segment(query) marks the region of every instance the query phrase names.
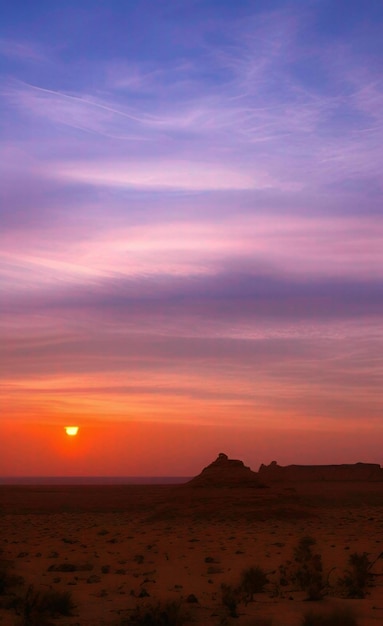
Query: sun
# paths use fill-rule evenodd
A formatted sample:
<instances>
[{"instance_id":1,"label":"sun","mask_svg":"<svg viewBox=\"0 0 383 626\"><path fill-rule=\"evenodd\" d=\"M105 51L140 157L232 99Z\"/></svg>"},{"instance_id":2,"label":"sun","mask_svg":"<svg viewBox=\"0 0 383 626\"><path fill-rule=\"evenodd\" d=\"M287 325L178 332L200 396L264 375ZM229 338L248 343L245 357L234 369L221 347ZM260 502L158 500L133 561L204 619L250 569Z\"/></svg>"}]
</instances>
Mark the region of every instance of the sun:
<instances>
[{"instance_id":1,"label":"sun","mask_svg":"<svg viewBox=\"0 0 383 626\"><path fill-rule=\"evenodd\" d=\"M70 436L76 436L78 433L79 427L77 426L66 426L65 429L67 435Z\"/></svg>"}]
</instances>

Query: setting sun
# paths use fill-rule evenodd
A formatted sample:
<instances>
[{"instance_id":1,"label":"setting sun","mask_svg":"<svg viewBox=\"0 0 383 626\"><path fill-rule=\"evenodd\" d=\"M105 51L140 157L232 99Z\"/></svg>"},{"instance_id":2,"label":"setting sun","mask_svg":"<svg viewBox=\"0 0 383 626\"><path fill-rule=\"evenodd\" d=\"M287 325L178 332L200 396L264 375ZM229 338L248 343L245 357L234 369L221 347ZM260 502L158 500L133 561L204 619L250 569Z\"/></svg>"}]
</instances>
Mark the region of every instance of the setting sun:
<instances>
[{"instance_id":1,"label":"setting sun","mask_svg":"<svg viewBox=\"0 0 383 626\"><path fill-rule=\"evenodd\" d=\"M65 429L67 435L72 436L76 436L78 433L79 427L77 426L66 426Z\"/></svg>"}]
</instances>

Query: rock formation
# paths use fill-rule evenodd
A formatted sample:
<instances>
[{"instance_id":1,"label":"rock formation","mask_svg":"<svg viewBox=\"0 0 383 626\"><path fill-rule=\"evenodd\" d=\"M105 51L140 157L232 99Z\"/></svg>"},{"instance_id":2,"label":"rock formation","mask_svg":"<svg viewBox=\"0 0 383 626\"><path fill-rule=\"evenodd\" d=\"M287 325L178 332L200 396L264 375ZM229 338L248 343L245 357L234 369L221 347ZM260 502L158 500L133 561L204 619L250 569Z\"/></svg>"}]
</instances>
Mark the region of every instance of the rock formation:
<instances>
[{"instance_id":1,"label":"rock formation","mask_svg":"<svg viewBox=\"0 0 383 626\"><path fill-rule=\"evenodd\" d=\"M365 463L330 465L297 465L279 466L275 460L269 466L261 465L258 473L259 479L266 483L276 482L319 481L383 481L383 470L379 464Z\"/></svg>"},{"instance_id":2,"label":"rock formation","mask_svg":"<svg viewBox=\"0 0 383 626\"><path fill-rule=\"evenodd\" d=\"M236 486L240 487L242 486L259 487L260 485L258 474L245 465L241 460L237 460L229 459L226 454L220 453L215 461L203 469L201 473L186 484L191 486L202 487L223 487L227 486L231 487Z\"/></svg>"},{"instance_id":3,"label":"rock formation","mask_svg":"<svg viewBox=\"0 0 383 626\"><path fill-rule=\"evenodd\" d=\"M185 484L194 487L261 487L280 482L362 482L376 482L383 481L383 469L379 464L365 463L330 465L295 465L281 466L275 461L267 465L262 464L257 472L253 471L240 460L229 459L226 454L220 453L216 460L203 469L201 473Z\"/></svg>"}]
</instances>

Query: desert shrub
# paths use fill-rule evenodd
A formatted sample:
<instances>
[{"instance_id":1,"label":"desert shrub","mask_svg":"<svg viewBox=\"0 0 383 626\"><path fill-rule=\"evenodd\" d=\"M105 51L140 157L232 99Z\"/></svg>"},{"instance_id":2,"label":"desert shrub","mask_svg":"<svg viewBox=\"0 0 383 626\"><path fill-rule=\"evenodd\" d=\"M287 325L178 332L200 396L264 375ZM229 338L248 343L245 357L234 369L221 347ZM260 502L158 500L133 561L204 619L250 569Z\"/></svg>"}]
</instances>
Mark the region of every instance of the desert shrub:
<instances>
[{"instance_id":1,"label":"desert shrub","mask_svg":"<svg viewBox=\"0 0 383 626\"><path fill-rule=\"evenodd\" d=\"M6 588L7 570L5 564L0 562L0 595L4 593Z\"/></svg>"},{"instance_id":2,"label":"desert shrub","mask_svg":"<svg viewBox=\"0 0 383 626\"><path fill-rule=\"evenodd\" d=\"M70 591L61 592L56 590L37 591L30 585L22 602L21 609L21 622L22 626L43 626L49 623L48 617L54 617L62 615L67 616L71 615L74 605Z\"/></svg>"},{"instance_id":3,"label":"desert shrub","mask_svg":"<svg viewBox=\"0 0 383 626\"><path fill-rule=\"evenodd\" d=\"M312 537L306 536L301 539L294 550L294 561L291 567L291 580L298 585L301 590L307 592L308 596L307 600L318 600L322 598L324 589L322 560L321 555L313 552L312 547L317 543Z\"/></svg>"},{"instance_id":4,"label":"desert shrub","mask_svg":"<svg viewBox=\"0 0 383 626\"><path fill-rule=\"evenodd\" d=\"M9 569L8 565L6 561L2 559L0 562L0 595L4 594L6 591L9 585Z\"/></svg>"},{"instance_id":5,"label":"desert shrub","mask_svg":"<svg viewBox=\"0 0 383 626\"><path fill-rule=\"evenodd\" d=\"M259 566L255 566L246 569L242 572L239 586L239 590L244 598L245 602L253 601L254 594L262 592L264 588L268 581L266 574Z\"/></svg>"},{"instance_id":6,"label":"desert shrub","mask_svg":"<svg viewBox=\"0 0 383 626\"><path fill-rule=\"evenodd\" d=\"M74 606L71 593L68 591L60 591L51 589L53 590L47 590L39 594L38 605L41 611L47 613L52 616L57 616L59 615L68 616L72 613Z\"/></svg>"},{"instance_id":7,"label":"desert shrub","mask_svg":"<svg viewBox=\"0 0 383 626\"><path fill-rule=\"evenodd\" d=\"M339 585L344 595L349 598L365 598L366 589L372 578L370 570L372 564L366 552L363 553L356 553L350 554L348 562L349 567L344 576L339 579Z\"/></svg>"},{"instance_id":8,"label":"desert shrub","mask_svg":"<svg viewBox=\"0 0 383 626\"><path fill-rule=\"evenodd\" d=\"M20 576L18 576L14 573L11 562L5 559L0 557L0 596L9 593L14 588L23 584L23 578Z\"/></svg>"},{"instance_id":9,"label":"desert shrub","mask_svg":"<svg viewBox=\"0 0 383 626\"><path fill-rule=\"evenodd\" d=\"M339 608L327 613L309 612L303 615L302 626L357 626L357 619L350 609L346 608Z\"/></svg>"},{"instance_id":10,"label":"desert shrub","mask_svg":"<svg viewBox=\"0 0 383 626\"><path fill-rule=\"evenodd\" d=\"M234 618L238 617L237 609L238 603L238 590L231 586L223 583L221 586L221 595L222 603L227 609L229 613L230 617Z\"/></svg>"},{"instance_id":11,"label":"desert shrub","mask_svg":"<svg viewBox=\"0 0 383 626\"><path fill-rule=\"evenodd\" d=\"M170 601L163 603L159 603L155 605L139 606L135 609L127 619L122 622L121 626L182 626L188 622L188 616L184 611L180 603L176 601Z\"/></svg>"}]
</instances>

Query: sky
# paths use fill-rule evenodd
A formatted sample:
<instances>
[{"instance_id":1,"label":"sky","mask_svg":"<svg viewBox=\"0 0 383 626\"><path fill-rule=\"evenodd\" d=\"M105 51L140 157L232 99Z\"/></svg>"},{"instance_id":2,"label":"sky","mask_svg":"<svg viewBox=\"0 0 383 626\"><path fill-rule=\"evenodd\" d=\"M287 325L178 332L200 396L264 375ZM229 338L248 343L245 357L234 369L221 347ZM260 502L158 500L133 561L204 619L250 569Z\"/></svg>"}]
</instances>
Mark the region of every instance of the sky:
<instances>
[{"instance_id":1,"label":"sky","mask_svg":"<svg viewBox=\"0 0 383 626\"><path fill-rule=\"evenodd\" d=\"M0 31L0 256L1 306L0 476L25 475L191 476L223 452L257 469L261 463L382 463L383 246L382 193L383 131L383 5L380 0L144 0L19 0L3 3ZM65 435L65 425L79 425L77 438Z\"/></svg>"}]
</instances>

